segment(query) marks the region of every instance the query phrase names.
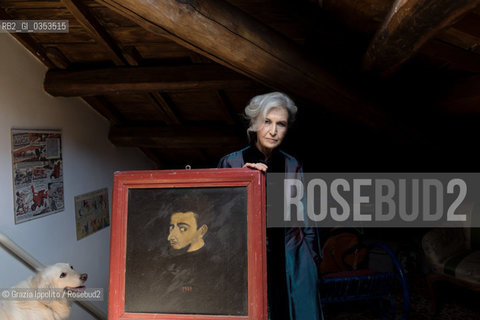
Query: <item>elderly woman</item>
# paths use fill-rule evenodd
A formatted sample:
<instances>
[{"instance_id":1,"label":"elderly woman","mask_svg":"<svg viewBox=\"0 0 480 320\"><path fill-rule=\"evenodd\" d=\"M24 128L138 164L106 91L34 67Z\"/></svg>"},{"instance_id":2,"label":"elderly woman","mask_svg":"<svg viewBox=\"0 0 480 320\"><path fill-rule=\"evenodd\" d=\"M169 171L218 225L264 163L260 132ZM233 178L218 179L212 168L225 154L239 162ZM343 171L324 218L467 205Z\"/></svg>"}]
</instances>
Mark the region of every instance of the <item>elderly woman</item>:
<instances>
[{"instance_id":1,"label":"elderly woman","mask_svg":"<svg viewBox=\"0 0 480 320\"><path fill-rule=\"evenodd\" d=\"M316 234L313 228L267 228L267 271L269 319L274 320L288 319L293 320L311 320L323 319L317 285L318 276L315 261L318 257L313 250ZM250 141L250 146L225 156L219 162L218 168L240 168L245 167L266 172L285 172L291 174L302 174L302 167L296 159L278 148L286 136L288 129L294 121L297 109L293 101L285 94L278 91L254 97L245 109L245 114L250 123L247 133Z\"/></svg>"}]
</instances>

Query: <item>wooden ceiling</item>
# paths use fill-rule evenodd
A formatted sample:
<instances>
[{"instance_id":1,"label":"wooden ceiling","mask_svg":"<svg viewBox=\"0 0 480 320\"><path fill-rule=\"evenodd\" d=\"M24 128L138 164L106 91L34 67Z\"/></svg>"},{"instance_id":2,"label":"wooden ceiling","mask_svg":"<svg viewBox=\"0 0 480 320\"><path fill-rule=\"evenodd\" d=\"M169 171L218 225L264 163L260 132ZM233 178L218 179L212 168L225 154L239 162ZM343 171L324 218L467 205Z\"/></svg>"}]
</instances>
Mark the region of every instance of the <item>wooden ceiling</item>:
<instances>
[{"instance_id":1,"label":"wooden ceiling","mask_svg":"<svg viewBox=\"0 0 480 320\"><path fill-rule=\"evenodd\" d=\"M214 167L221 156L247 144L242 110L252 96L279 89L292 96L299 107L298 120L284 146L287 151L302 159L309 170L478 170L478 156L474 156L480 128L480 0L159 0L155 1L139 0L49 0L29 1L0 0L0 20L69 20L69 33L22 33L11 34L49 68L44 81L45 91L54 96L80 97L111 122L110 141L115 145L141 148L161 168Z\"/></svg>"}]
</instances>

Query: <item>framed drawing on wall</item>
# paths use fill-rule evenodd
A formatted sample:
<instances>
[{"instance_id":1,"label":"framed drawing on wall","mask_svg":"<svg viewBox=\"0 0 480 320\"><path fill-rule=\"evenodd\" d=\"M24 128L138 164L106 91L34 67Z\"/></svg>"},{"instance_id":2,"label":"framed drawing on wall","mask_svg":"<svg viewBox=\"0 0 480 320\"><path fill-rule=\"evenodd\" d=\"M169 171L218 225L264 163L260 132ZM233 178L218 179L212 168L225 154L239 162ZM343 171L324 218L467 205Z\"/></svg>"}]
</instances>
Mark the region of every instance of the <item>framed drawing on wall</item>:
<instances>
[{"instance_id":1,"label":"framed drawing on wall","mask_svg":"<svg viewBox=\"0 0 480 320\"><path fill-rule=\"evenodd\" d=\"M256 170L244 169L201 169L197 170L133 171L115 173L111 230L109 308L109 319L186 319L211 320L226 317L230 319L267 319L265 225L265 187L263 174Z\"/></svg>"}]
</instances>

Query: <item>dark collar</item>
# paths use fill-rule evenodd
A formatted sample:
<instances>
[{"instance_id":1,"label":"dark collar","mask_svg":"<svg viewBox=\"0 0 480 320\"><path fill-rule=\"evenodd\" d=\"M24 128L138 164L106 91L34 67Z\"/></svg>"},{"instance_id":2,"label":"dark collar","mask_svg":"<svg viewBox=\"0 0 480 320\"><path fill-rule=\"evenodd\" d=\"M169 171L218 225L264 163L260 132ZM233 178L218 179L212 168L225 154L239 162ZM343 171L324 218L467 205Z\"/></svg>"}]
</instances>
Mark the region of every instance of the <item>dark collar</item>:
<instances>
[{"instance_id":1,"label":"dark collar","mask_svg":"<svg viewBox=\"0 0 480 320\"><path fill-rule=\"evenodd\" d=\"M278 149L274 149L269 159L265 160L265 155L260 151L259 151L255 145L251 145L250 147L243 151L243 159L245 163L249 162L250 163L265 163L268 167L268 172L285 172L285 157Z\"/></svg>"}]
</instances>

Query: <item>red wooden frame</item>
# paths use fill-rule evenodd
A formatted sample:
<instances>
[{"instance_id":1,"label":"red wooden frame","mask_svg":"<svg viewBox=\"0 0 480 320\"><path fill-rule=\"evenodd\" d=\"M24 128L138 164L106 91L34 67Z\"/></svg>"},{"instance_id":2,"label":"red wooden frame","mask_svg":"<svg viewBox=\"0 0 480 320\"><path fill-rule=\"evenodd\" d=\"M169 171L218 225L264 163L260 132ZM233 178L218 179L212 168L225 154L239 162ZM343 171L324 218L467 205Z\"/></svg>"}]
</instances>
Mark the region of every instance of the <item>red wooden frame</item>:
<instances>
[{"instance_id":1,"label":"red wooden frame","mask_svg":"<svg viewBox=\"0 0 480 320\"><path fill-rule=\"evenodd\" d=\"M258 171L249 169L198 169L194 170L129 171L114 173L113 207L112 211L110 257L109 302L109 320L130 319L177 319L216 320L220 319L239 320L267 320L266 237L265 193L264 174ZM145 313L125 313L126 240L127 230L128 196L128 190L134 188L171 188L194 187L231 187L243 186L247 187L247 227L248 291L248 316L175 314Z\"/></svg>"}]
</instances>

